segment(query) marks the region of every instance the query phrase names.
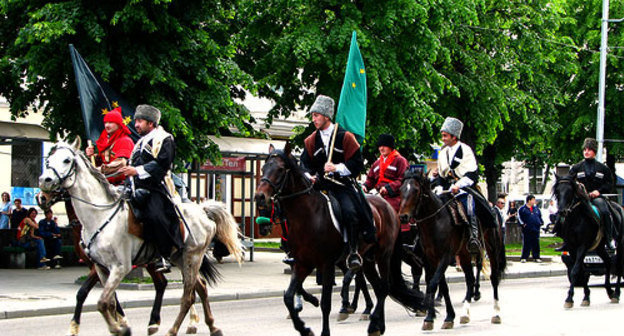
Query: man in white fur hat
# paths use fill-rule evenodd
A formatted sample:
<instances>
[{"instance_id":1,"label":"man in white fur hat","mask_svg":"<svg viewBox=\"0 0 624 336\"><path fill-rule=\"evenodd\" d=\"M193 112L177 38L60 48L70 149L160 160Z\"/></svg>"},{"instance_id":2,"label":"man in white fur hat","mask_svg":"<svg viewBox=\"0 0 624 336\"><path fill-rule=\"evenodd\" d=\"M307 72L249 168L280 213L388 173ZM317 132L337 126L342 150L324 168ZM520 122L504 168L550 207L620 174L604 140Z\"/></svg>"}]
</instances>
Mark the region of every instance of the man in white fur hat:
<instances>
[{"instance_id":1,"label":"man in white fur hat","mask_svg":"<svg viewBox=\"0 0 624 336\"><path fill-rule=\"evenodd\" d=\"M478 253L480 249L478 226L475 213L475 202L472 194L465 190L475 186L478 181L478 165L473 150L467 145L460 140L463 124L459 119L451 117L447 117L444 122L441 129L442 141L444 145L440 151L438 157L438 168L432 172L435 177L441 178L441 185L437 186L434 190L438 195L445 189L449 189L452 194L464 205L468 219L470 238L468 244L468 250L472 253Z\"/></svg>"}]
</instances>

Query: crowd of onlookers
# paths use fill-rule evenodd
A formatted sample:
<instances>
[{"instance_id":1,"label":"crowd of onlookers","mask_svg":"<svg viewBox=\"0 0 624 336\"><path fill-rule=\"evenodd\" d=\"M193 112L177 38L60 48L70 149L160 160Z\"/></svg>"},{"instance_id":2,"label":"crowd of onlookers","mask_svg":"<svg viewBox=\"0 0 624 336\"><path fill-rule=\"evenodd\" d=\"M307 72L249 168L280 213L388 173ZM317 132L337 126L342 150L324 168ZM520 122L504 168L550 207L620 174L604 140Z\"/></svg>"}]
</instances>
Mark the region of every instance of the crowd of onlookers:
<instances>
[{"instance_id":1,"label":"crowd of onlookers","mask_svg":"<svg viewBox=\"0 0 624 336\"><path fill-rule=\"evenodd\" d=\"M44 212L45 218L38 221L35 220L39 212L33 207L27 209L23 207L21 199L17 198L12 202L9 193L3 192L1 197L2 201L0 204L0 229L16 229L17 233L15 239L14 245L29 250L33 249L37 251L37 257L39 261L38 269L49 269L52 267L48 263L52 264L54 268L60 268L61 250L61 236L56 217L50 209Z\"/></svg>"}]
</instances>

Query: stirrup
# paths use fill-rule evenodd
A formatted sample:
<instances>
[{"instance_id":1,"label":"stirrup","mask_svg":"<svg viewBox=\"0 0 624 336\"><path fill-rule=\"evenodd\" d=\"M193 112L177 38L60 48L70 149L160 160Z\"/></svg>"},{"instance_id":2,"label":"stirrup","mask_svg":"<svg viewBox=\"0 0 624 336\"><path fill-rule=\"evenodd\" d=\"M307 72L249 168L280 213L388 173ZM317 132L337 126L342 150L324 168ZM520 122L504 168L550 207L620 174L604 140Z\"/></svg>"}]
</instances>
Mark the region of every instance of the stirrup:
<instances>
[{"instance_id":1,"label":"stirrup","mask_svg":"<svg viewBox=\"0 0 624 336\"><path fill-rule=\"evenodd\" d=\"M157 262L156 262L155 266L156 268L156 272L166 273L170 273L171 271L171 264L163 257L161 257L161 260Z\"/></svg>"},{"instance_id":2,"label":"stirrup","mask_svg":"<svg viewBox=\"0 0 624 336\"><path fill-rule=\"evenodd\" d=\"M352 253L351 252L347 258L347 266L351 271L356 272L361 268L363 262L362 258L359 253L355 252Z\"/></svg>"}]
</instances>

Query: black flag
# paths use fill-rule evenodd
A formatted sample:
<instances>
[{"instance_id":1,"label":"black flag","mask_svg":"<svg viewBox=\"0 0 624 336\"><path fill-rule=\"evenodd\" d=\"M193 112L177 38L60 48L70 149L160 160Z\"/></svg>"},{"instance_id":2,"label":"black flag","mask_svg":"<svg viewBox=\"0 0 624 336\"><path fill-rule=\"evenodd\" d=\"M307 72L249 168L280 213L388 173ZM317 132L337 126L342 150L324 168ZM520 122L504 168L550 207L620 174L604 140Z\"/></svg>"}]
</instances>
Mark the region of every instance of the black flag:
<instances>
[{"instance_id":1,"label":"black flag","mask_svg":"<svg viewBox=\"0 0 624 336\"><path fill-rule=\"evenodd\" d=\"M121 96L111 89L109 85L93 73L76 49L70 43L69 48L75 75L77 89L79 94L81 107L85 128L87 138L95 142L99 137L104 128L103 117L109 111L117 107L121 107L123 117L125 122L131 122L134 115L135 110L134 106L128 104ZM135 142L141 137L130 124L131 137Z\"/></svg>"}]
</instances>

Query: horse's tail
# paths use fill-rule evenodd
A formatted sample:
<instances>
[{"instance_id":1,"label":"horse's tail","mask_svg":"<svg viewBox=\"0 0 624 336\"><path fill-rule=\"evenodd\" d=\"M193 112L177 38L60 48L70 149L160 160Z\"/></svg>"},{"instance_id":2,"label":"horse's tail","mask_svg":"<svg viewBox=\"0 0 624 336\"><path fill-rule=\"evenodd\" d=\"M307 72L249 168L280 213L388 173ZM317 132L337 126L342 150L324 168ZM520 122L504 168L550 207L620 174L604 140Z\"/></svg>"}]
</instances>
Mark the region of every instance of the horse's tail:
<instances>
[{"instance_id":1,"label":"horse's tail","mask_svg":"<svg viewBox=\"0 0 624 336\"><path fill-rule=\"evenodd\" d=\"M389 292L390 297L395 300L407 309L413 312L425 309L424 302L424 296L422 292L413 290L408 287L401 270L402 260L402 241L397 237L390 262L390 272L389 277L390 281Z\"/></svg>"},{"instance_id":2,"label":"horse's tail","mask_svg":"<svg viewBox=\"0 0 624 336\"><path fill-rule=\"evenodd\" d=\"M243 252L242 245L238 237L238 225L231 214L227 210L224 204L220 202L210 200L203 203L202 206L208 217L216 223L216 238L225 245L232 256L240 263L243 261Z\"/></svg>"},{"instance_id":3,"label":"horse's tail","mask_svg":"<svg viewBox=\"0 0 624 336\"><path fill-rule=\"evenodd\" d=\"M216 268L210 261L204 253L200 268L200 272L206 281L208 285L213 286L221 279L221 275Z\"/></svg>"}]
</instances>

